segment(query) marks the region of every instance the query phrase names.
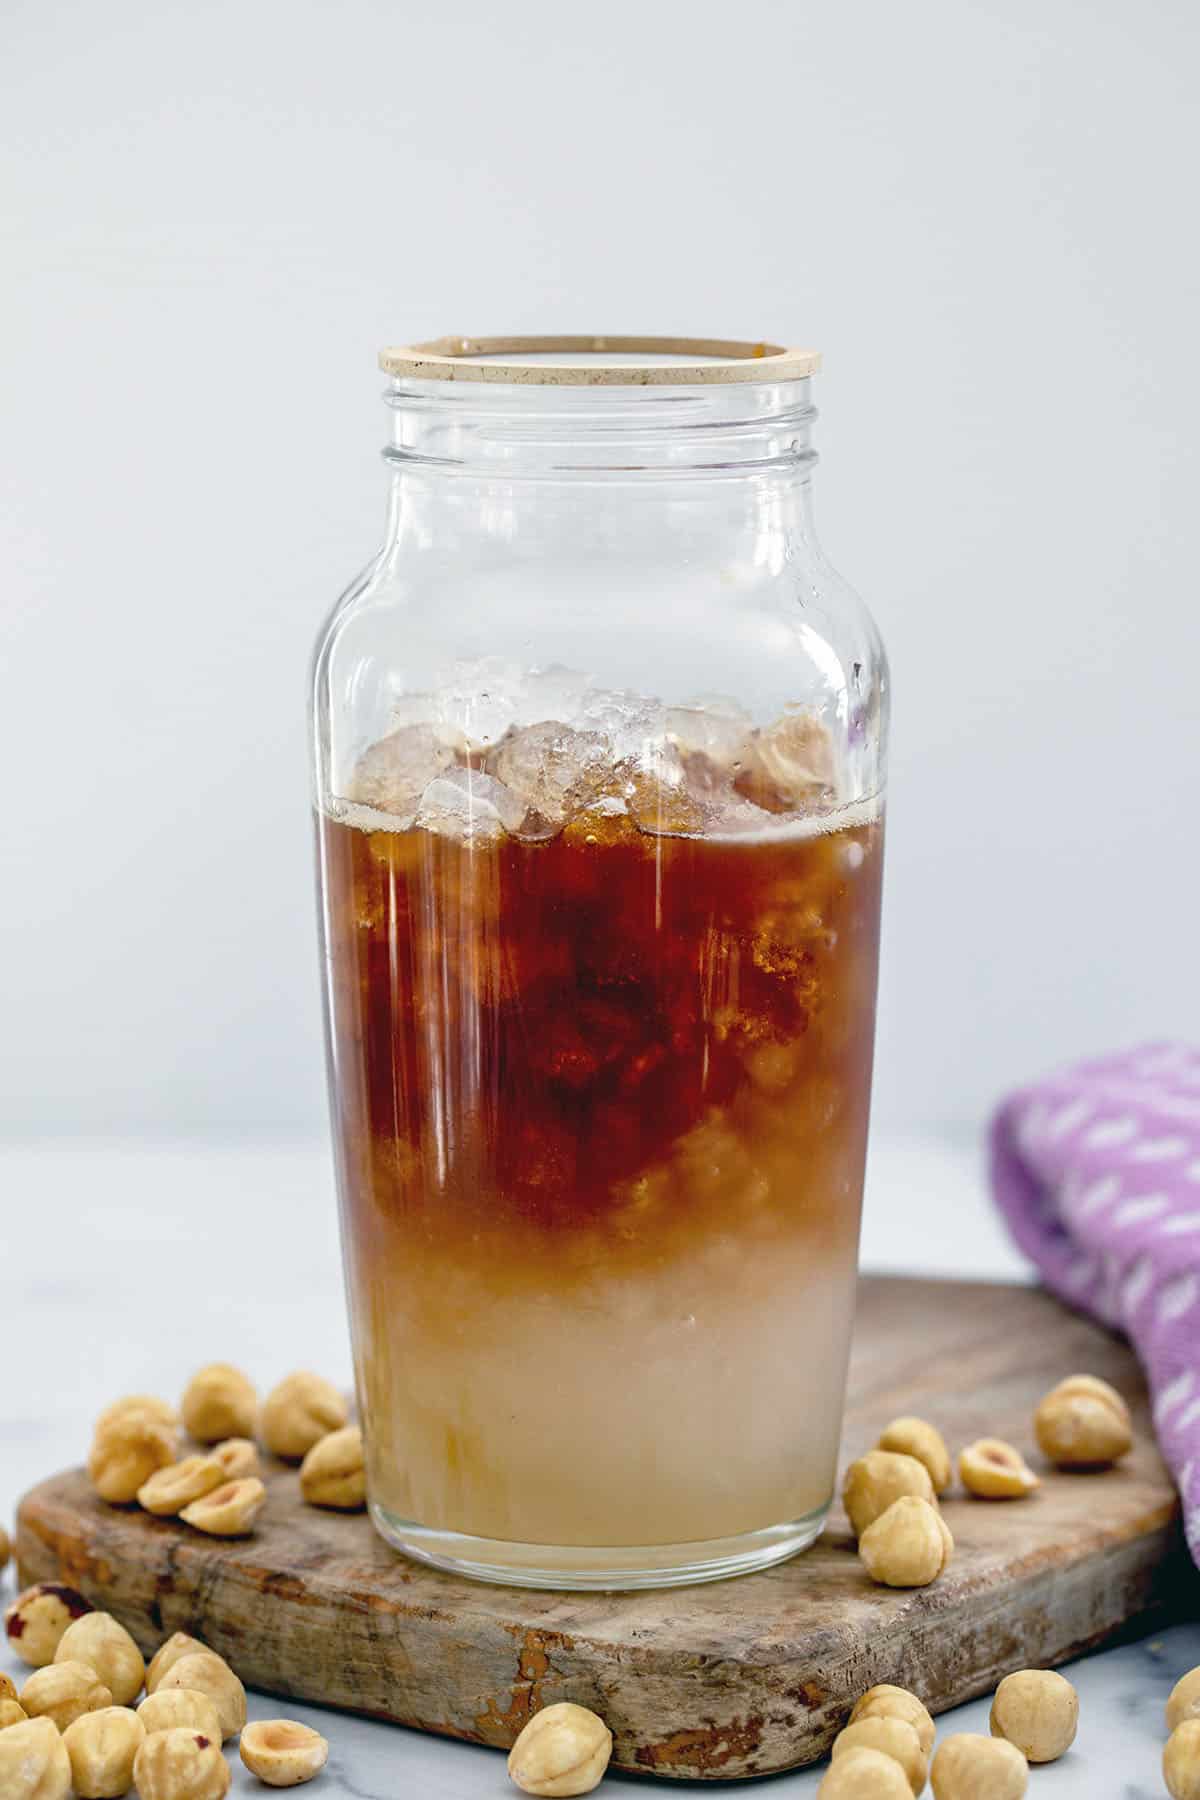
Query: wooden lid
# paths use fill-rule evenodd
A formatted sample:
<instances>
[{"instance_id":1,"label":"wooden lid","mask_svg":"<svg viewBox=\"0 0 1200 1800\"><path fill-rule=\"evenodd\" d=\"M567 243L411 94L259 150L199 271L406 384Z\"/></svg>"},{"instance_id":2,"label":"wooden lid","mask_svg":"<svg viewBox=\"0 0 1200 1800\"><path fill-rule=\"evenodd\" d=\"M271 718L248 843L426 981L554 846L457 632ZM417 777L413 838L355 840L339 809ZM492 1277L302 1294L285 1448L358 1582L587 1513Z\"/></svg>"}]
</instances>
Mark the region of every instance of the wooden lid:
<instances>
[{"instance_id":1,"label":"wooden lid","mask_svg":"<svg viewBox=\"0 0 1200 1800\"><path fill-rule=\"evenodd\" d=\"M571 336L504 336L473 338L449 336L410 346L387 347L379 355L380 367L392 377L559 386L603 386L692 385L801 379L814 373L820 365L820 353L762 342L665 337L575 335ZM556 356L579 357L580 361L529 360ZM639 362L638 357L662 357L671 361Z\"/></svg>"}]
</instances>

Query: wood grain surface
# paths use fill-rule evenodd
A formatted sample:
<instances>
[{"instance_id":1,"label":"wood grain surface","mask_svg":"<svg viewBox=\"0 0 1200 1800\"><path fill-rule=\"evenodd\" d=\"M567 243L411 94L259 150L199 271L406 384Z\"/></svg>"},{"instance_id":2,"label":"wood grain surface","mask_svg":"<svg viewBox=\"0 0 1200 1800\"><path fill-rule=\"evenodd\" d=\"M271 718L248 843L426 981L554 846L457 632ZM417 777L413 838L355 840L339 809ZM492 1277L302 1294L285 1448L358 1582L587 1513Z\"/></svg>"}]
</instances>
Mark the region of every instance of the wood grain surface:
<instances>
[{"instance_id":1,"label":"wood grain surface","mask_svg":"<svg viewBox=\"0 0 1200 1800\"><path fill-rule=\"evenodd\" d=\"M1116 1383L1134 1408L1136 1449L1121 1467L1093 1475L1044 1473L1044 1486L1029 1500L988 1503L951 1494L943 1507L958 1547L950 1569L933 1587L905 1593L874 1587L864 1575L840 1510L811 1551L764 1574L688 1589L623 1595L546 1593L484 1586L425 1569L391 1553L361 1514L339 1517L303 1505L294 1469L272 1468L269 1503L252 1538L224 1542L202 1538L179 1523L98 1502L81 1470L54 1477L27 1495L19 1510L17 1548L21 1580L64 1579L122 1620L147 1651L176 1629L191 1630L225 1655L248 1685L505 1748L536 1709L563 1698L595 1707L615 1732L615 1765L674 1778L730 1778L770 1773L819 1758L863 1689L883 1680L913 1688L935 1713L988 1689L1012 1667L1052 1664L1127 1631L1196 1607L1195 1574L1182 1546L1175 1493L1154 1445L1140 1373L1127 1347L1035 1289L877 1278L861 1286L843 1461L864 1451L895 1413L919 1413L939 1424L953 1449L984 1433L1013 1439L1039 1468L1030 1419L1039 1396L1061 1376L1084 1369Z\"/></svg>"}]
</instances>

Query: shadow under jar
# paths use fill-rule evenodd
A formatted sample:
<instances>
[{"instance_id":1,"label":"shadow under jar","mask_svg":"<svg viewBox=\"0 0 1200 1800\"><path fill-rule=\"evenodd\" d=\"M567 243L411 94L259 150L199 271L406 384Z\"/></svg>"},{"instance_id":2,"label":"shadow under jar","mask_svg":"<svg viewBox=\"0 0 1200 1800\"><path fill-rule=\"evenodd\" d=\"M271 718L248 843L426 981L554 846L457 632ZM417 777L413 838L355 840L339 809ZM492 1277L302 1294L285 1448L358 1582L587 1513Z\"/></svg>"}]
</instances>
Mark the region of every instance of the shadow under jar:
<instances>
[{"instance_id":1,"label":"shadow under jar","mask_svg":"<svg viewBox=\"0 0 1200 1800\"><path fill-rule=\"evenodd\" d=\"M393 421L387 543L333 611L315 654L313 728L331 1094L349 1300L372 1518L386 1540L411 1556L484 1579L559 1588L664 1586L762 1568L806 1546L822 1527L834 1484L853 1302L874 1031L886 721L886 663L870 616L818 549L810 514L812 354L741 343L644 339L448 340L382 354Z\"/></svg>"}]
</instances>

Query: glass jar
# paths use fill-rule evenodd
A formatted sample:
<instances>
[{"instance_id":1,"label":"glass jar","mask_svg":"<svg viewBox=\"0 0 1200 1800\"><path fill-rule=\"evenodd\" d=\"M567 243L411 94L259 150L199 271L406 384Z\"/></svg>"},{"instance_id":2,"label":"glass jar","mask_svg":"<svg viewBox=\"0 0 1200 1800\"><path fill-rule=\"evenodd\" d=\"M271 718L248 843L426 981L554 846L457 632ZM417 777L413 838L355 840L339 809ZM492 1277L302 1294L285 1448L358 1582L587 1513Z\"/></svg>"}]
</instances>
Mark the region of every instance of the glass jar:
<instances>
[{"instance_id":1,"label":"glass jar","mask_svg":"<svg viewBox=\"0 0 1200 1800\"><path fill-rule=\"evenodd\" d=\"M821 1529L834 1485L851 1326L873 1045L886 725L886 664L872 620L817 547L810 511L813 354L725 341L565 339L451 340L383 353L392 418L390 511L385 546L333 611L315 654L313 736L332 1108L351 1322L373 1521L406 1554L482 1578L563 1588L668 1585L763 1567L804 1547Z\"/></svg>"}]
</instances>

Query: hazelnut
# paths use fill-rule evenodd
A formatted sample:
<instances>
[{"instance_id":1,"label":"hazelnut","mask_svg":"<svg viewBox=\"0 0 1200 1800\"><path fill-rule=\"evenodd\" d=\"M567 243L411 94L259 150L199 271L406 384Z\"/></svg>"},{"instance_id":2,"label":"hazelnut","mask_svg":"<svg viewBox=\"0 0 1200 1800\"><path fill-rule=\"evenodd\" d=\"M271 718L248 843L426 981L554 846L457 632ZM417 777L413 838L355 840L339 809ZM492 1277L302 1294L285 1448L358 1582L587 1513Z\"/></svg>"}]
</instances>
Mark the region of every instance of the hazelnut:
<instances>
[{"instance_id":1,"label":"hazelnut","mask_svg":"<svg viewBox=\"0 0 1200 1800\"><path fill-rule=\"evenodd\" d=\"M249 1533L266 1500L266 1488L257 1477L246 1477L218 1487L183 1508L178 1516L192 1527L210 1535L237 1536Z\"/></svg>"},{"instance_id":2,"label":"hazelnut","mask_svg":"<svg viewBox=\"0 0 1200 1800\"><path fill-rule=\"evenodd\" d=\"M61 1661L37 1670L28 1679L21 1690L20 1703L30 1718L47 1717L62 1731L83 1714L112 1706L112 1692L102 1683L91 1665L80 1661Z\"/></svg>"},{"instance_id":3,"label":"hazelnut","mask_svg":"<svg viewBox=\"0 0 1200 1800\"><path fill-rule=\"evenodd\" d=\"M943 1437L932 1424L917 1417L903 1416L893 1420L879 1437L878 1448L889 1452L905 1454L921 1462L928 1472L935 1494L939 1496L950 1487L953 1475L951 1459Z\"/></svg>"},{"instance_id":4,"label":"hazelnut","mask_svg":"<svg viewBox=\"0 0 1200 1800\"><path fill-rule=\"evenodd\" d=\"M144 1411L131 1407L97 1428L88 1460L88 1473L100 1497L114 1504L132 1503L140 1489L155 1471L174 1462L178 1453L175 1429Z\"/></svg>"},{"instance_id":5,"label":"hazelnut","mask_svg":"<svg viewBox=\"0 0 1200 1800\"><path fill-rule=\"evenodd\" d=\"M1060 1383L1042 1399L1034 1415L1034 1430L1040 1448L1049 1460L1061 1468L1099 1468L1110 1464L1129 1452L1133 1442L1130 1411L1117 1391L1096 1377L1073 1376Z\"/></svg>"},{"instance_id":6,"label":"hazelnut","mask_svg":"<svg viewBox=\"0 0 1200 1800\"><path fill-rule=\"evenodd\" d=\"M181 1402L181 1413L185 1430L198 1442L208 1444L231 1438L248 1437L254 1430L258 1399L255 1387L245 1374L230 1364L214 1363L199 1370L188 1383Z\"/></svg>"},{"instance_id":7,"label":"hazelnut","mask_svg":"<svg viewBox=\"0 0 1200 1800\"><path fill-rule=\"evenodd\" d=\"M147 1734L157 1731L178 1728L189 1728L221 1741L223 1737L220 1719L215 1703L207 1693L182 1688L164 1688L143 1700L137 1711Z\"/></svg>"},{"instance_id":8,"label":"hazelnut","mask_svg":"<svg viewBox=\"0 0 1200 1800\"><path fill-rule=\"evenodd\" d=\"M6 1672L0 1671L0 1700L7 1698L16 1699L17 1689L12 1679Z\"/></svg>"},{"instance_id":9,"label":"hazelnut","mask_svg":"<svg viewBox=\"0 0 1200 1800\"><path fill-rule=\"evenodd\" d=\"M177 1728L154 1733L146 1737L136 1756L133 1773L139 1800L223 1800L231 1783L230 1769L216 1741L195 1730Z\"/></svg>"},{"instance_id":10,"label":"hazelnut","mask_svg":"<svg viewBox=\"0 0 1200 1800\"><path fill-rule=\"evenodd\" d=\"M1030 1763L1044 1763L1056 1760L1069 1748L1076 1735L1079 1708L1078 1695L1070 1682L1056 1672L1030 1669L1014 1672L1003 1679L996 1690L990 1716L990 1729L993 1736L1005 1739L1016 1746Z\"/></svg>"},{"instance_id":11,"label":"hazelnut","mask_svg":"<svg viewBox=\"0 0 1200 1800\"><path fill-rule=\"evenodd\" d=\"M865 1692L856 1703L850 1715L850 1724L868 1717L899 1718L911 1725L916 1732L924 1755L928 1758L932 1751L935 1737L935 1727L931 1714L921 1701L909 1691L891 1684L878 1684Z\"/></svg>"},{"instance_id":12,"label":"hazelnut","mask_svg":"<svg viewBox=\"0 0 1200 1800\"><path fill-rule=\"evenodd\" d=\"M286 1460L300 1461L320 1439L346 1425L348 1410L343 1397L331 1383L312 1373L301 1371L288 1376L271 1391L263 1405L259 1423L259 1437L270 1452Z\"/></svg>"},{"instance_id":13,"label":"hazelnut","mask_svg":"<svg viewBox=\"0 0 1200 1800\"><path fill-rule=\"evenodd\" d=\"M94 1435L100 1433L115 1421L131 1412L141 1413L172 1429L176 1428L179 1422L176 1410L166 1400L150 1395L132 1395L117 1400L104 1409L97 1418L93 1427Z\"/></svg>"},{"instance_id":14,"label":"hazelnut","mask_svg":"<svg viewBox=\"0 0 1200 1800\"><path fill-rule=\"evenodd\" d=\"M14 1696L5 1695L0 1697L0 1731L27 1720L28 1715Z\"/></svg>"},{"instance_id":15,"label":"hazelnut","mask_svg":"<svg viewBox=\"0 0 1200 1800\"><path fill-rule=\"evenodd\" d=\"M951 1560L954 1542L944 1520L931 1502L912 1496L905 1496L895 1501L862 1535L859 1541L859 1555L871 1579L890 1587L915 1587L928 1585L940 1575Z\"/></svg>"},{"instance_id":16,"label":"hazelnut","mask_svg":"<svg viewBox=\"0 0 1200 1800\"><path fill-rule=\"evenodd\" d=\"M366 1486L362 1434L359 1426L349 1425L319 1440L306 1455L300 1469L300 1488L304 1500L310 1504L343 1510L358 1510L366 1505Z\"/></svg>"},{"instance_id":17,"label":"hazelnut","mask_svg":"<svg viewBox=\"0 0 1200 1800\"><path fill-rule=\"evenodd\" d=\"M543 1796L575 1796L591 1792L603 1777L612 1753L612 1734L601 1718L591 1710L570 1702L558 1702L542 1709L530 1718L511 1749L507 1765L510 1778L525 1793Z\"/></svg>"},{"instance_id":18,"label":"hazelnut","mask_svg":"<svg viewBox=\"0 0 1200 1800\"><path fill-rule=\"evenodd\" d=\"M180 1657L160 1680L156 1692L184 1689L207 1695L215 1705L220 1723L222 1740L236 1735L246 1723L246 1695L242 1683L223 1658L208 1649Z\"/></svg>"},{"instance_id":19,"label":"hazelnut","mask_svg":"<svg viewBox=\"0 0 1200 1800\"><path fill-rule=\"evenodd\" d=\"M866 1717L847 1725L834 1741L831 1754L834 1760L856 1749L874 1750L890 1757L901 1767L913 1795L919 1795L925 1787L928 1773L928 1761L914 1727L901 1719L893 1717Z\"/></svg>"},{"instance_id":20,"label":"hazelnut","mask_svg":"<svg viewBox=\"0 0 1200 1800\"><path fill-rule=\"evenodd\" d=\"M91 1604L74 1589L58 1583L39 1583L25 1590L9 1606L5 1615L6 1630L12 1650L29 1666L37 1668L53 1662L59 1641L70 1623L91 1611Z\"/></svg>"},{"instance_id":21,"label":"hazelnut","mask_svg":"<svg viewBox=\"0 0 1200 1800\"><path fill-rule=\"evenodd\" d=\"M1041 1484L1015 1447L1002 1440L984 1437L965 1447L959 1455L959 1476L968 1493L980 1498L997 1499L1025 1497Z\"/></svg>"},{"instance_id":22,"label":"hazelnut","mask_svg":"<svg viewBox=\"0 0 1200 1800\"><path fill-rule=\"evenodd\" d=\"M69 1625L60 1642L55 1655L55 1662L76 1661L88 1664L111 1692L117 1708L126 1708L141 1691L145 1675L145 1666L140 1650L129 1632L107 1612L93 1611Z\"/></svg>"},{"instance_id":23,"label":"hazelnut","mask_svg":"<svg viewBox=\"0 0 1200 1800\"><path fill-rule=\"evenodd\" d=\"M75 1794L82 1800L112 1800L127 1793L132 1784L134 1760L146 1734L136 1714L124 1707L116 1706L85 1714L74 1721L62 1736L69 1757Z\"/></svg>"},{"instance_id":24,"label":"hazelnut","mask_svg":"<svg viewBox=\"0 0 1200 1800\"><path fill-rule=\"evenodd\" d=\"M11 1540L6 1527L0 1526L0 1571L3 1571L11 1556Z\"/></svg>"},{"instance_id":25,"label":"hazelnut","mask_svg":"<svg viewBox=\"0 0 1200 1800\"><path fill-rule=\"evenodd\" d=\"M902 1768L893 1758L882 1752L865 1746L853 1747L832 1761L817 1790L817 1800L911 1800L912 1790Z\"/></svg>"},{"instance_id":26,"label":"hazelnut","mask_svg":"<svg viewBox=\"0 0 1200 1800\"><path fill-rule=\"evenodd\" d=\"M1163 1779L1172 1800L1200 1800L1200 1719L1186 1719L1173 1730L1163 1751L1162 1762Z\"/></svg>"},{"instance_id":27,"label":"hazelnut","mask_svg":"<svg viewBox=\"0 0 1200 1800\"><path fill-rule=\"evenodd\" d=\"M250 1438L233 1437L213 1446L210 1455L220 1465L225 1480L232 1480L261 1474L257 1446Z\"/></svg>"},{"instance_id":28,"label":"hazelnut","mask_svg":"<svg viewBox=\"0 0 1200 1800\"><path fill-rule=\"evenodd\" d=\"M153 1694L173 1665L184 1656L196 1653L210 1653L210 1647L198 1639L182 1631L178 1631L164 1641L152 1657L147 1669L145 1683L147 1694Z\"/></svg>"},{"instance_id":29,"label":"hazelnut","mask_svg":"<svg viewBox=\"0 0 1200 1800\"><path fill-rule=\"evenodd\" d=\"M934 1756L930 1773L935 1800L1022 1800L1028 1785L1028 1764L1017 1748L1004 1740L975 1734L958 1734L945 1739Z\"/></svg>"},{"instance_id":30,"label":"hazelnut","mask_svg":"<svg viewBox=\"0 0 1200 1800\"><path fill-rule=\"evenodd\" d=\"M852 1463L846 1471L843 1486L843 1504L855 1536L861 1537L868 1527L900 1497L913 1496L932 1503L935 1499L933 1484L923 1463L911 1456L883 1450L874 1450Z\"/></svg>"},{"instance_id":31,"label":"hazelnut","mask_svg":"<svg viewBox=\"0 0 1200 1800\"><path fill-rule=\"evenodd\" d=\"M284 1787L298 1785L312 1779L326 1764L329 1746L324 1737L311 1728L293 1720L254 1721L244 1729L240 1737L239 1752L243 1763L259 1780L272 1787Z\"/></svg>"},{"instance_id":32,"label":"hazelnut","mask_svg":"<svg viewBox=\"0 0 1200 1800\"><path fill-rule=\"evenodd\" d=\"M70 1759L59 1732L50 1720L41 1718L15 1724L0 1733L0 1792L6 1800L69 1800L72 1779Z\"/></svg>"},{"instance_id":33,"label":"hazelnut","mask_svg":"<svg viewBox=\"0 0 1200 1800\"><path fill-rule=\"evenodd\" d=\"M1166 1725L1169 1734L1187 1719L1200 1717L1200 1666L1188 1672L1177 1681L1168 1699L1166 1710Z\"/></svg>"},{"instance_id":34,"label":"hazelnut","mask_svg":"<svg viewBox=\"0 0 1200 1800\"><path fill-rule=\"evenodd\" d=\"M143 1509L160 1516L176 1516L186 1505L224 1483L228 1478L222 1465L215 1456L193 1455L156 1471L137 1491L137 1500Z\"/></svg>"}]
</instances>

